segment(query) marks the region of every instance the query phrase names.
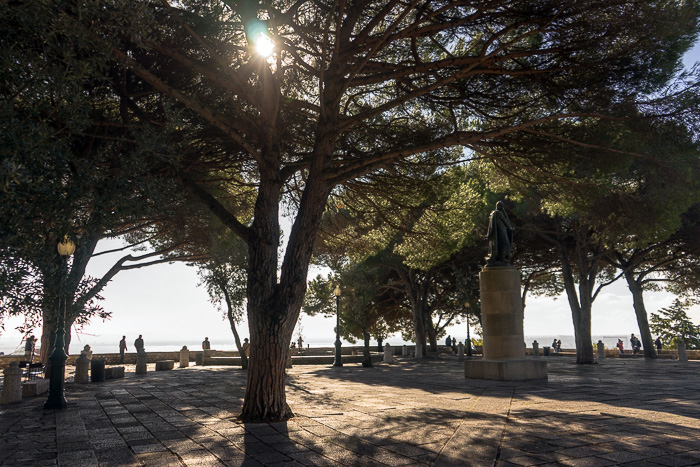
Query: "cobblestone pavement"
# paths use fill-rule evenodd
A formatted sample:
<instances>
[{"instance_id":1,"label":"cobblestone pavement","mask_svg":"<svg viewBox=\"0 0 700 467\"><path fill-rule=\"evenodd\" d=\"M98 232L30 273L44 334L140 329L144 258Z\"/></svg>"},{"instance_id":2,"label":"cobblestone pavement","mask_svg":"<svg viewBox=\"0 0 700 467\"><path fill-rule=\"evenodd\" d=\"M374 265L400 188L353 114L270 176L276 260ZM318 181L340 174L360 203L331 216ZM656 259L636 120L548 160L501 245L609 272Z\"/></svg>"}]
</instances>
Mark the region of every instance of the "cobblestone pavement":
<instances>
[{"instance_id":1,"label":"cobblestone pavement","mask_svg":"<svg viewBox=\"0 0 700 467\"><path fill-rule=\"evenodd\" d=\"M549 357L549 381L508 383L464 379L462 363L452 356L437 360L399 360L394 364L379 364L373 369L350 364L340 368L321 366L299 366L288 371L287 400L297 416L286 423L242 424L236 422L245 388L245 372L229 367L195 367L155 372L151 366L147 375L129 374L123 379L85 385L66 384L68 407L65 411L43 411L44 395L0 408L0 466L301 466L472 466L570 465L574 466L643 465L679 466L700 465L700 362L648 361L641 359L609 359L598 365L580 366L567 357Z\"/></svg>"}]
</instances>

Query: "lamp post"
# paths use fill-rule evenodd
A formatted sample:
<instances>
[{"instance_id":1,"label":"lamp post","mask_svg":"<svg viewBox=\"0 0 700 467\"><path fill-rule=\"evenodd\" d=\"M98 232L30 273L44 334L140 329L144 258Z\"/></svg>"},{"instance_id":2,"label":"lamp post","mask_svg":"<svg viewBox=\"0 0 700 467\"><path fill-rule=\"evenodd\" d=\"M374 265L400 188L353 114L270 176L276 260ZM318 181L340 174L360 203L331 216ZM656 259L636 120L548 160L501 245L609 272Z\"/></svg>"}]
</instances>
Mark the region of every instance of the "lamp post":
<instances>
[{"instance_id":1,"label":"lamp post","mask_svg":"<svg viewBox=\"0 0 700 467\"><path fill-rule=\"evenodd\" d=\"M472 344L470 336L470 303L466 301L465 306L467 310L467 349L466 353L468 357L472 357Z\"/></svg>"},{"instance_id":2,"label":"lamp post","mask_svg":"<svg viewBox=\"0 0 700 467\"><path fill-rule=\"evenodd\" d=\"M341 354L340 326L339 321L339 301L341 292L339 285L336 286L333 292L336 298L336 313L337 317L336 324L336 329L335 352L335 358L333 366L339 367L343 366Z\"/></svg>"},{"instance_id":3,"label":"lamp post","mask_svg":"<svg viewBox=\"0 0 700 467\"><path fill-rule=\"evenodd\" d=\"M68 257L74 253L75 249L75 245L66 235L63 240L58 244L58 252L62 260L61 277L60 282L61 286L59 290L59 303L57 317L57 326L53 352L49 358L50 364L50 372L49 395L44 405L44 409L65 409L67 404L64 393L65 364L67 357L65 350L65 324L66 312L65 279L67 275L67 267Z\"/></svg>"}]
</instances>

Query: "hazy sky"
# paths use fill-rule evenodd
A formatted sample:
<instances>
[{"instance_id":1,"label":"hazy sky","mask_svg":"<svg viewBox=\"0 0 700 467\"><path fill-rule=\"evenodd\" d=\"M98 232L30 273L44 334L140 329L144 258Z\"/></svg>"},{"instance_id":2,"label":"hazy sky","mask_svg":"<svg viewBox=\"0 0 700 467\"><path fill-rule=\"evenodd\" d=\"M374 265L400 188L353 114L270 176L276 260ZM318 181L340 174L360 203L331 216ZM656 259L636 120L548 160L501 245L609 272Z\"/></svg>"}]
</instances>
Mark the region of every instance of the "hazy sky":
<instances>
[{"instance_id":1,"label":"hazy sky","mask_svg":"<svg viewBox=\"0 0 700 467\"><path fill-rule=\"evenodd\" d=\"M147 350L163 348L166 343L197 349L206 335L215 349L234 349L233 337L228 323L210 302L204 289L198 286L196 268L176 263L153 266L119 273L103 291L103 306L113 314L110 321L95 320L80 334L73 333L71 353L77 353L87 342L96 351L118 351L118 341L126 334L130 352L137 334L143 334ZM592 314L592 335L628 336L632 332L638 332L630 294L624 282L620 281L603 291L594 303ZM525 335L574 335L571 314L565 296L558 299L529 297L525 311L524 328ZM301 315L302 334L306 342L333 344L335 319ZM7 353L14 351L20 344L22 336L13 329L22 321L9 318L5 324L5 331L0 336L0 351ZM667 293L645 293L647 312L652 313L671 304L674 297ZM100 277L120 255L105 255L92 260L88 268L88 274ZM700 60L700 44L687 54L685 62L688 68ZM466 336L466 326L448 328L448 333L462 341ZM700 307L694 307L689 314L696 324L700 324ZM244 322L239 332L243 337L248 336L247 326ZM98 251L110 249L106 242L98 245ZM315 276L317 272L311 270L309 277ZM398 343L398 338L388 340Z\"/></svg>"}]
</instances>

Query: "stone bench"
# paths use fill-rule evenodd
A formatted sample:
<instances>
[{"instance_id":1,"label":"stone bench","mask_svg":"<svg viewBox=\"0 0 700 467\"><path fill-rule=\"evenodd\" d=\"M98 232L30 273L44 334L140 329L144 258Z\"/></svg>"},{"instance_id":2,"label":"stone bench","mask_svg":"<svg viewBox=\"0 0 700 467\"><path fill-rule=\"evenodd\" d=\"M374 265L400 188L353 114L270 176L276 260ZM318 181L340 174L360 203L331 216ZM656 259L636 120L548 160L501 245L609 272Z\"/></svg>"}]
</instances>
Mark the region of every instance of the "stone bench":
<instances>
[{"instance_id":1,"label":"stone bench","mask_svg":"<svg viewBox=\"0 0 700 467\"><path fill-rule=\"evenodd\" d=\"M105 368L105 379L109 379L124 378L125 372L125 367L121 366L117 366L115 367L109 367Z\"/></svg>"},{"instance_id":2,"label":"stone bench","mask_svg":"<svg viewBox=\"0 0 700 467\"><path fill-rule=\"evenodd\" d=\"M36 396L46 393L49 389L50 380L48 379L37 378L26 382L22 383L22 397L24 398Z\"/></svg>"},{"instance_id":3,"label":"stone bench","mask_svg":"<svg viewBox=\"0 0 700 467\"><path fill-rule=\"evenodd\" d=\"M222 366L241 366L241 357L208 357L203 360L202 365L211 366L221 365Z\"/></svg>"},{"instance_id":4,"label":"stone bench","mask_svg":"<svg viewBox=\"0 0 700 467\"><path fill-rule=\"evenodd\" d=\"M158 371L163 371L172 370L174 367L175 360L162 360L156 362L155 370Z\"/></svg>"}]
</instances>

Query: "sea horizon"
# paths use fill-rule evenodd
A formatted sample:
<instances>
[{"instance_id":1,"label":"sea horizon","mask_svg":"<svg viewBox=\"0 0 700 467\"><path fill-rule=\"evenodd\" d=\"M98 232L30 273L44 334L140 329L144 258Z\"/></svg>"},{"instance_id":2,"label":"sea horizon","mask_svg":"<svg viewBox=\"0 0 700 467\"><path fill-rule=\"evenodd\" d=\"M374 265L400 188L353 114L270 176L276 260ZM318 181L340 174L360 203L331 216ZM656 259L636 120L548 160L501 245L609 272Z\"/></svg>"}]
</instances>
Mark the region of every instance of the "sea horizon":
<instances>
[{"instance_id":1,"label":"sea horizon","mask_svg":"<svg viewBox=\"0 0 700 467\"><path fill-rule=\"evenodd\" d=\"M159 352L173 352L181 350L184 345L191 351L201 350L201 341L192 340L176 342L172 340L146 341L146 351ZM73 339L69 349L69 354L79 354L87 343L94 353L118 353L118 346L111 339L107 342L99 339L89 342L84 339L80 341ZM532 346L533 341L537 341L540 347L551 346L554 339L562 340L562 349L575 349L575 339L573 335L524 335L525 341L528 348ZM628 335L615 334L593 335L591 340L594 344L601 340L607 348L614 348L619 338L623 341L625 348L631 349ZM316 339L310 338L304 341L304 347L318 348L325 347L334 348L334 342L327 339ZM230 341L222 342L216 341L212 342L212 350L219 350L226 351L237 350L234 339L231 337ZM383 345L387 343L393 346L407 345L412 346L415 342L408 342L397 336L393 336L383 341ZM362 346L362 341L352 343L342 340L342 346ZM466 336L455 336L459 342L464 342ZM370 341L370 345L376 347L378 342L374 339ZM441 346L445 341L445 336L437 341ZM133 351L132 347L129 342L129 350ZM13 351L5 351L5 354L9 354Z\"/></svg>"}]
</instances>

